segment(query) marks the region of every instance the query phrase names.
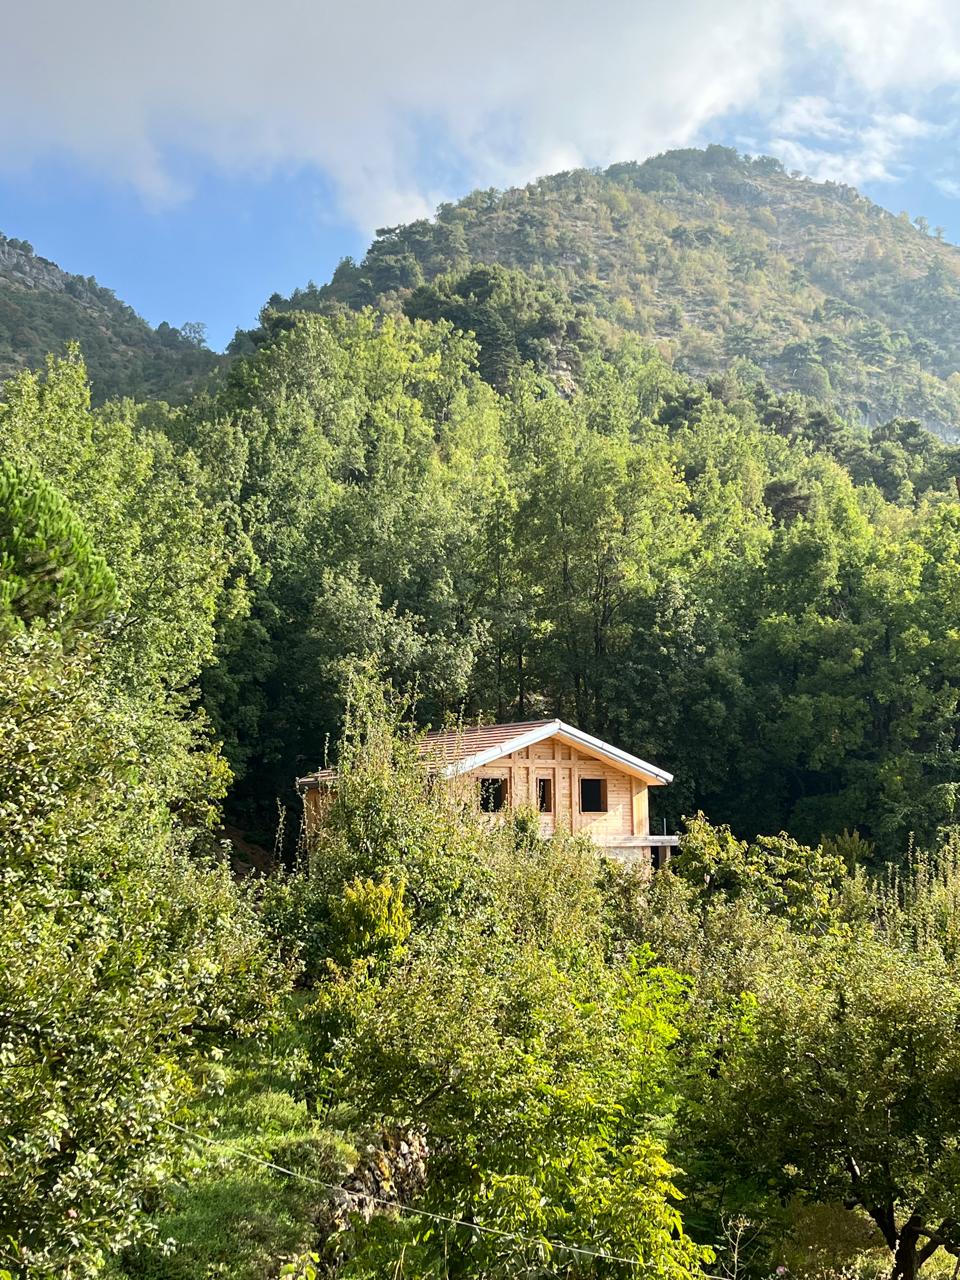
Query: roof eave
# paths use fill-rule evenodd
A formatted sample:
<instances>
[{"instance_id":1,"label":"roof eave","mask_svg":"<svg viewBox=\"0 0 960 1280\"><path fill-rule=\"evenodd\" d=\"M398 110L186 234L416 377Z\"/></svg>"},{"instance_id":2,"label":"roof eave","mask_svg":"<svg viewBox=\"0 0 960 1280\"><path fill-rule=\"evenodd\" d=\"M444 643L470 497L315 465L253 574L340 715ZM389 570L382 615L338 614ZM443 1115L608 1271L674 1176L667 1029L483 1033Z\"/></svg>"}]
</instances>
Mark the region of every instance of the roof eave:
<instances>
[{"instance_id":1,"label":"roof eave","mask_svg":"<svg viewBox=\"0 0 960 1280\"><path fill-rule=\"evenodd\" d=\"M304 790L317 789L322 785L332 785L336 780L335 771L332 771L328 774L319 775L315 773L302 776L295 779L295 785L298 790Z\"/></svg>"},{"instance_id":2,"label":"roof eave","mask_svg":"<svg viewBox=\"0 0 960 1280\"><path fill-rule=\"evenodd\" d=\"M610 761L618 767L645 780L650 786L666 785L673 781L673 775L560 720L556 719L473 755L451 763L440 771L442 777L453 778L493 763L500 759L555 735L570 745L584 747L592 753Z\"/></svg>"},{"instance_id":3,"label":"roof eave","mask_svg":"<svg viewBox=\"0 0 960 1280\"><path fill-rule=\"evenodd\" d=\"M629 753L602 741L583 731L561 722L556 735L569 744L584 747L593 753L609 760L627 771L643 778L651 785L667 785L673 781L673 775Z\"/></svg>"},{"instance_id":4,"label":"roof eave","mask_svg":"<svg viewBox=\"0 0 960 1280\"><path fill-rule=\"evenodd\" d=\"M554 719L483 751L451 763L441 770L441 776L449 778L455 777L494 762L504 756L533 745L555 734L561 726L562 722Z\"/></svg>"}]
</instances>

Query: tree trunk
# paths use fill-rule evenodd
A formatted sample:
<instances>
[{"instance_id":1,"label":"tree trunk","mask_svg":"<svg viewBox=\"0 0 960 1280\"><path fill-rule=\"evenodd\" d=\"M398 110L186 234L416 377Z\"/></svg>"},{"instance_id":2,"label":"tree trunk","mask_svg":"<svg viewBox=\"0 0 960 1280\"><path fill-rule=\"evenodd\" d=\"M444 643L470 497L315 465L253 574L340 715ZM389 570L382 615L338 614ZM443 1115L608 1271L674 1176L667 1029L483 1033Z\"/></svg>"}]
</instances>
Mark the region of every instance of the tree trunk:
<instances>
[{"instance_id":1,"label":"tree trunk","mask_svg":"<svg viewBox=\"0 0 960 1280\"><path fill-rule=\"evenodd\" d=\"M914 1213L901 1229L895 1253L891 1280L916 1280L918 1269L917 1248L920 1237L919 1230L922 1224L919 1216Z\"/></svg>"}]
</instances>

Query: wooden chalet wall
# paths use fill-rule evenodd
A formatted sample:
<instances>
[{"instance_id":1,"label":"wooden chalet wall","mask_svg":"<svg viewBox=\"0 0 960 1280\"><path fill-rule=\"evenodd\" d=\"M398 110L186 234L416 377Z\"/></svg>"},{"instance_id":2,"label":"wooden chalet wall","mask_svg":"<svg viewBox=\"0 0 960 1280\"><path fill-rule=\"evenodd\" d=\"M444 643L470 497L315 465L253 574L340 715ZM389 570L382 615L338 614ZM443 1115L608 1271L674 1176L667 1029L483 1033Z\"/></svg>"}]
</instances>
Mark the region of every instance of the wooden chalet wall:
<instances>
[{"instance_id":1,"label":"wooden chalet wall","mask_svg":"<svg viewBox=\"0 0 960 1280\"><path fill-rule=\"evenodd\" d=\"M309 835L317 831L322 823L324 812L330 796L330 789L328 785L320 786L313 785L305 788L301 791L304 808L304 824L305 832Z\"/></svg>"},{"instance_id":2,"label":"wooden chalet wall","mask_svg":"<svg viewBox=\"0 0 960 1280\"><path fill-rule=\"evenodd\" d=\"M614 846L633 837L649 835L648 787L643 781L554 737L505 756L493 763L473 770L459 779L460 784L477 788L479 778L506 778L508 787L507 808L527 807L537 809L537 779L549 778L553 785L553 813L540 815L542 832L547 835L555 830L588 833L599 845ZM580 812L580 782L582 778L599 779L606 783L607 812Z\"/></svg>"}]
</instances>

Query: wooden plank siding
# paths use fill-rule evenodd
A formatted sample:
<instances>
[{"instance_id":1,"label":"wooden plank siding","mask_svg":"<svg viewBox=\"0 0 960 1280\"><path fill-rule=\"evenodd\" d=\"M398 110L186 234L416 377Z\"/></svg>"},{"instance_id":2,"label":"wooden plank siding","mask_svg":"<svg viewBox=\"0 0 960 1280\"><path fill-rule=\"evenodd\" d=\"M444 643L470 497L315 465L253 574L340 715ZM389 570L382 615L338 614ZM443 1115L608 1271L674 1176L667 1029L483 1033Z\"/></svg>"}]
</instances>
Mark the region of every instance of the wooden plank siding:
<instances>
[{"instance_id":1,"label":"wooden plank siding","mask_svg":"<svg viewBox=\"0 0 960 1280\"><path fill-rule=\"evenodd\" d=\"M555 739L548 740L504 756L492 763L475 769L464 775L463 781L479 791L479 778L504 778L507 783L507 808L537 808L537 778L544 777L552 782L554 813L541 815L541 827L545 834L558 830L588 834L597 844L615 846L631 838L649 835L648 789L645 783L605 762ZM606 783L606 812L582 812L580 808L580 779L597 779Z\"/></svg>"}]
</instances>

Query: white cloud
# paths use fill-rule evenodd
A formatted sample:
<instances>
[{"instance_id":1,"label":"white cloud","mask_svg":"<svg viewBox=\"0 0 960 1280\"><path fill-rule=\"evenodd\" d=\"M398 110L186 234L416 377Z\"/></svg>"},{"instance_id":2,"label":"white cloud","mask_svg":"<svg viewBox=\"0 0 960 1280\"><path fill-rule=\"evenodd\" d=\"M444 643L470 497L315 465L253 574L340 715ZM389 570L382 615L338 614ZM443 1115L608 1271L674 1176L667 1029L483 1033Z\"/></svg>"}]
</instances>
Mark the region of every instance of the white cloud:
<instances>
[{"instance_id":1,"label":"white cloud","mask_svg":"<svg viewBox=\"0 0 960 1280\"><path fill-rule=\"evenodd\" d=\"M801 98L788 105L773 127L782 130L782 135L770 138L769 147L791 170L796 169L819 181L832 181L855 185L867 182L890 182L903 175L905 153L910 143L933 136L941 127L906 113L877 113L863 120L827 110L822 100Z\"/></svg>"},{"instance_id":2,"label":"white cloud","mask_svg":"<svg viewBox=\"0 0 960 1280\"><path fill-rule=\"evenodd\" d=\"M796 7L797 21L812 47L835 56L844 74L868 93L883 94L895 90L928 90L960 80L960 9L953 0L814 0Z\"/></svg>"},{"instance_id":3,"label":"white cloud","mask_svg":"<svg viewBox=\"0 0 960 1280\"><path fill-rule=\"evenodd\" d=\"M851 125L844 121L833 106L825 97L804 95L790 100L771 124L771 131L784 137L805 136L824 139L848 139L851 135Z\"/></svg>"},{"instance_id":4,"label":"white cloud","mask_svg":"<svg viewBox=\"0 0 960 1280\"><path fill-rule=\"evenodd\" d=\"M483 6L438 0L330 4L307 0L281 0L268 7L250 0L171 0L150 7L125 0L32 0L5 29L0 49L0 108L9 123L0 140L0 163L56 148L137 187L152 201L178 197L162 155L171 144L181 144L226 170L258 173L289 166L316 166L333 176L349 214L367 221L423 208L436 159L429 149L448 148L468 181L501 183L522 180L562 163L604 162L688 141L704 123L754 93L778 56L776 39L764 38L754 57L750 41L774 25L762 0L743 0L730 20L711 20L709 0L679 0L662 19L635 0L613 0L591 11L578 0L490 0ZM706 22L711 39L690 38Z\"/></svg>"},{"instance_id":5,"label":"white cloud","mask_svg":"<svg viewBox=\"0 0 960 1280\"><path fill-rule=\"evenodd\" d=\"M4 28L0 51L0 165L24 164L54 151L139 190L147 201L161 205L190 197L171 149L187 150L203 165L254 177L305 166L323 172L335 183L344 213L364 228L429 212L437 200L471 185L509 185L558 168L638 157L708 135L711 124L728 112L766 111L777 125L765 130L789 165L854 182L893 175L900 150L927 127L916 114L890 111L883 95L917 93L960 80L960 8L944 0L730 0L722 7L708 0L515 0L422 0L331 3L327 0L168 0L151 6L131 0L30 0ZM803 61L837 71L838 96L789 96L789 82Z\"/></svg>"}]
</instances>

